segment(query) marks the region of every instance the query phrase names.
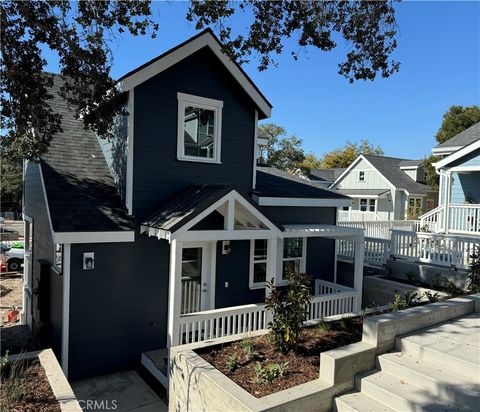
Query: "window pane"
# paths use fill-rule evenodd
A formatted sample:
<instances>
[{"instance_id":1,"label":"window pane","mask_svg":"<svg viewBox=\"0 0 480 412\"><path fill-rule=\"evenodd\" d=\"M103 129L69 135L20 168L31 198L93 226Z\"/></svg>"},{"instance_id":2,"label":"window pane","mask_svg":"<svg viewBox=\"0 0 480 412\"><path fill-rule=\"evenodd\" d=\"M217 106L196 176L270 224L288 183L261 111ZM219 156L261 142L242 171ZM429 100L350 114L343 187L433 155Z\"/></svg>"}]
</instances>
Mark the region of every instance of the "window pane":
<instances>
[{"instance_id":1,"label":"window pane","mask_svg":"<svg viewBox=\"0 0 480 412\"><path fill-rule=\"evenodd\" d=\"M255 240L254 253L254 260L266 260L267 258L267 240L259 239L260 240Z\"/></svg>"},{"instance_id":2,"label":"window pane","mask_svg":"<svg viewBox=\"0 0 480 412\"><path fill-rule=\"evenodd\" d=\"M202 257L201 248L186 248L182 250L182 277L201 277L201 271Z\"/></svg>"},{"instance_id":3,"label":"window pane","mask_svg":"<svg viewBox=\"0 0 480 412\"><path fill-rule=\"evenodd\" d=\"M254 283L261 283L266 281L266 263L254 263L254 267L253 280Z\"/></svg>"},{"instance_id":4,"label":"window pane","mask_svg":"<svg viewBox=\"0 0 480 412\"><path fill-rule=\"evenodd\" d=\"M366 211L367 209L367 199L360 199L360 210L362 211Z\"/></svg>"},{"instance_id":5,"label":"window pane","mask_svg":"<svg viewBox=\"0 0 480 412\"><path fill-rule=\"evenodd\" d=\"M364 171L360 171L359 174L359 179L360 181L364 181L365 177L365 173Z\"/></svg>"},{"instance_id":6,"label":"window pane","mask_svg":"<svg viewBox=\"0 0 480 412\"><path fill-rule=\"evenodd\" d=\"M376 200L374 199L369 199L369 210L372 212L376 211L375 210L375 206Z\"/></svg>"},{"instance_id":7,"label":"window pane","mask_svg":"<svg viewBox=\"0 0 480 412\"><path fill-rule=\"evenodd\" d=\"M285 280L288 274L293 272L298 273L300 272L300 259L294 259L296 260L283 261L282 277Z\"/></svg>"},{"instance_id":8,"label":"window pane","mask_svg":"<svg viewBox=\"0 0 480 412\"><path fill-rule=\"evenodd\" d=\"M283 257L285 258L289 258L302 257L303 242L303 238L287 238L285 239L284 240L284 244Z\"/></svg>"},{"instance_id":9,"label":"window pane","mask_svg":"<svg viewBox=\"0 0 480 412\"><path fill-rule=\"evenodd\" d=\"M184 151L185 155L190 156L208 158L214 158L214 141L215 123L214 125L215 113L213 110L199 108L191 106L185 106L184 129Z\"/></svg>"}]
</instances>

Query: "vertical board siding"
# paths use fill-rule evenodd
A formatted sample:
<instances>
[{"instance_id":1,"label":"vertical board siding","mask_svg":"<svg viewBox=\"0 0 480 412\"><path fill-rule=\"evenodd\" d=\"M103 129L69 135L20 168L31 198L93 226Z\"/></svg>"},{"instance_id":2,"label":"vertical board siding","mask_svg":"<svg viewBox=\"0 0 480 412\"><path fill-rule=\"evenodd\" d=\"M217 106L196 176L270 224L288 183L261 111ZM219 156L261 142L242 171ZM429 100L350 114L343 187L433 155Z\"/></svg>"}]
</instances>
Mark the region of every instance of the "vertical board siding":
<instances>
[{"instance_id":1,"label":"vertical board siding","mask_svg":"<svg viewBox=\"0 0 480 412\"><path fill-rule=\"evenodd\" d=\"M137 234L135 243L74 244L71 251L71 276L69 360L69 378L76 379L139 365L141 352L166 347L167 314L168 306L169 246L166 241ZM82 262L83 252L95 252L95 269L83 271Z\"/></svg>"},{"instance_id":2,"label":"vertical board siding","mask_svg":"<svg viewBox=\"0 0 480 412\"><path fill-rule=\"evenodd\" d=\"M232 183L241 191L251 191L254 141L254 104L209 49L201 49L169 69L152 78L135 88L135 116L134 183L133 187L134 215L140 218L158 208L164 201L193 184L215 184ZM216 164L182 161L177 161L177 121L178 107L177 92L185 93L223 101L221 144L221 164Z\"/></svg>"},{"instance_id":3,"label":"vertical board siding","mask_svg":"<svg viewBox=\"0 0 480 412\"><path fill-rule=\"evenodd\" d=\"M335 189L360 189L364 188L373 189L389 189L390 187L383 177L366 162L362 159L355 167L351 169L347 175L336 185ZM360 170L365 171L365 181L361 182L358 179L359 175L358 173Z\"/></svg>"}]
</instances>

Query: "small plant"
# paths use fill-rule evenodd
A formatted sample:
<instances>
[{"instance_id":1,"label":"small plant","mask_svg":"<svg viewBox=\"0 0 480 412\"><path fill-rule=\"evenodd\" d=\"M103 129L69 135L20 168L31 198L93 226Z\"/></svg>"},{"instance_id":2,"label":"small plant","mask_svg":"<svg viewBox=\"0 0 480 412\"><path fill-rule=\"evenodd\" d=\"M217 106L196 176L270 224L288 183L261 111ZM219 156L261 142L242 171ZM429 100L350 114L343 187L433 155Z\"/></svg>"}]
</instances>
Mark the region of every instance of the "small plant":
<instances>
[{"instance_id":1,"label":"small plant","mask_svg":"<svg viewBox=\"0 0 480 412\"><path fill-rule=\"evenodd\" d=\"M28 364L22 352L13 361L9 361L7 353L1 359L1 373L4 380L2 386L2 396L4 401L5 411L9 412L14 410L13 406L19 402L25 395L25 388L24 377Z\"/></svg>"},{"instance_id":2,"label":"small plant","mask_svg":"<svg viewBox=\"0 0 480 412\"><path fill-rule=\"evenodd\" d=\"M292 272L287 275L288 286L286 292L283 292L273 284L273 280L266 285L271 290L270 294L266 299L266 309L272 311L272 320L268 325L270 332L270 338L272 342L280 352L287 353L290 349L297 350L299 340L301 335L303 324L307 319L307 307L310 302L311 294L310 284L312 279L306 274Z\"/></svg>"},{"instance_id":3,"label":"small plant","mask_svg":"<svg viewBox=\"0 0 480 412\"><path fill-rule=\"evenodd\" d=\"M390 303L390 307L393 312L403 310L408 308L408 306L406 300L399 294L395 294L393 302Z\"/></svg>"},{"instance_id":4,"label":"small plant","mask_svg":"<svg viewBox=\"0 0 480 412\"><path fill-rule=\"evenodd\" d=\"M410 272L406 274L407 280L411 283L417 282L416 281L416 277L415 273L411 272Z\"/></svg>"},{"instance_id":5,"label":"small plant","mask_svg":"<svg viewBox=\"0 0 480 412\"><path fill-rule=\"evenodd\" d=\"M437 292L433 293L429 291L426 291L423 296L428 299L429 303L433 303L438 302L439 298L439 294Z\"/></svg>"},{"instance_id":6,"label":"small plant","mask_svg":"<svg viewBox=\"0 0 480 412\"><path fill-rule=\"evenodd\" d=\"M225 366L228 372L234 372L239 366L239 357L237 353L235 352L227 358Z\"/></svg>"},{"instance_id":7,"label":"small plant","mask_svg":"<svg viewBox=\"0 0 480 412\"><path fill-rule=\"evenodd\" d=\"M8 364L8 357L9 351L7 350L4 355L5 356L0 356L0 374L3 374L3 372Z\"/></svg>"},{"instance_id":8,"label":"small plant","mask_svg":"<svg viewBox=\"0 0 480 412\"><path fill-rule=\"evenodd\" d=\"M446 277L442 275L439 272L433 279L431 285L432 288L438 290L443 291L447 293L449 297L455 297L461 294L462 291L451 281Z\"/></svg>"},{"instance_id":9,"label":"small plant","mask_svg":"<svg viewBox=\"0 0 480 412\"><path fill-rule=\"evenodd\" d=\"M326 322L322 317L320 321L317 326L317 328L321 333L325 333L329 331L331 328L331 327L330 323Z\"/></svg>"},{"instance_id":10,"label":"small plant","mask_svg":"<svg viewBox=\"0 0 480 412\"><path fill-rule=\"evenodd\" d=\"M418 297L419 299L417 292L409 290L405 295L405 301L407 305L407 307L412 307L416 306L419 302L418 301Z\"/></svg>"},{"instance_id":11,"label":"small plant","mask_svg":"<svg viewBox=\"0 0 480 412\"><path fill-rule=\"evenodd\" d=\"M476 293L480 292L480 246L477 245L473 252L470 256L472 260L468 270L467 283L467 290L471 293Z\"/></svg>"},{"instance_id":12,"label":"small plant","mask_svg":"<svg viewBox=\"0 0 480 412\"><path fill-rule=\"evenodd\" d=\"M258 361L254 368L256 378L255 382L264 384L271 383L275 378L279 377L283 377L287 372L288 362L283 362L279 364L269 364L264 368Z\"/></svg>"},{"instance_id":13,"label":"small plant","mask_svg":"<svg viewBox=\"0 0 480 412\"><path fill-rule=\"evenodd\" d=\"M249 361L253 359L260 359L264 357L261 354L254 350L253 342L252 341L250 337L245 337L247 338L242 339L241 345L246 359Z\"/></svg>"}]
</instances>

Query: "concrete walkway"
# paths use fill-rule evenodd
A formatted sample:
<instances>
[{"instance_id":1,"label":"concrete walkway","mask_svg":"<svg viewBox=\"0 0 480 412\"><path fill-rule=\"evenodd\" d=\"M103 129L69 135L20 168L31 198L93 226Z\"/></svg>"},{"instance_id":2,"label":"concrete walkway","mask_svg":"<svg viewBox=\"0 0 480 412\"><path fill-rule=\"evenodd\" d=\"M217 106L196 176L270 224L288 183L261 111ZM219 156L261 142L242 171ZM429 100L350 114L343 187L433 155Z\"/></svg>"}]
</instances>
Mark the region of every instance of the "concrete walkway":
<instances>
[{"instance_id":1,"label":"concrete walkway","mask_svg":"<svg viewBox=\"0 0 480 412\"><path fill-rule=\"evenodd\" d=\"M146 383L136 371L128 371L119 373L104 375L97 377L86 379L71 383L74 392L80 404L84 411L98 411L113 410L117 412L166 412L168 408L160 398Z\"/></svg>"},{"instance_id":2,"label":"concrete walkway","mask_svg":"<svg viewBox=\"0 0 480 412\"><path fill-rule=\"evenodd\" d=\"M478 411L480 388L480 313L473 313L455 320L419 331L409 336L397 338L397 352L380 355L377 359L378 370L356 378L356 392L343 395L335 399L334 409L340 411Z\"/></svg>"}]
</instances>

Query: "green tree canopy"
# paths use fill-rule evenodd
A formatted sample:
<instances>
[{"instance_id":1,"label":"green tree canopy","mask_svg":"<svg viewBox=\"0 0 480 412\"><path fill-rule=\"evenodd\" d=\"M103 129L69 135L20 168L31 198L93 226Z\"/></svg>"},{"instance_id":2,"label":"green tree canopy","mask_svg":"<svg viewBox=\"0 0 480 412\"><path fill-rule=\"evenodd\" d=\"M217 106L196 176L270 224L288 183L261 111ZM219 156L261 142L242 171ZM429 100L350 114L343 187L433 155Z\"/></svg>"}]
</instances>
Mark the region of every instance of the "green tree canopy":
<instances>
[{"instance_id":1,"label":"green tree canopy","mask_svg":"<svg viewBox=\"0 0 480 412\"><path fill-rule=\"evenodd\" d=\"M449 110L443 115L443 120L441 125L435 136L438 143L442 143L460 133L480 121L480 106L472 106L467 107L459 106L451 106Z\"/></svg>"},{"instance_id":2,"label":"green tree canopy","mask_svg":"<svg viewBox=\"0 0 480 412\"><path fill-rule=\"evenodd\" d=\"M353 143L348 141L344 147L335 149L330 152L324 154L321 160L321 168L346 168L361 154L379 155L380 156L385 154L380 146L374 147L367 139L363 139L358 143Z\"/></svg>"},{"instance_id":3,"label":"green tree canopy","mask_svg":"<svg viewBox=\"0 0 480 412\"><path fill-rule=\"evenodd\" d=\"M22 208L22 180L23 176L22 169L22 163L23 162L6 158L2 158L0 162L0 205L2 211L10 211L21 212Z\"/></svg>"},{"instance_id":4,"label":"green tree canopy","mask_svg":"<svg viewBox=\"0 0 480 412\"><path fill-rule=\"evenodd\" d=\"M438 190L439 186L439 177L433 165L433 163L437 162L440 158L434 155L430 155L424 159L423 164L425 175L425 181L429 187L433 190Z\"/></svg>"},{"instance_id":5,"label":"green tree canopy","mask_svg":"<svg viewBox=\"0 0 480 412\"><path fill-rule=\"evenodd\" d=\"M65 82L60 92L84 123L85 128L94 131L101 137L110 137L115 116L121 112L120 97L111 74L114 59L110 46L123 32L135 36L148 34L155 37L159 23L152 17L151 0L119 1L26 1L4 0L0 3L1 54L0 79L1 96L0 100L4 131L1 141L2 146L8 149L9 155L19 158L35 159L47 152L50 141L61 128L61 116L50 109L48 102L52 97L49 92L53 79L43 73L47 63L41 53L45 46L58 55L61 73ZM296 60L306 47L311 46L326 52L335 48L339 40L347 45L345 60L339 64L339 73L351 82L355 80L373 80L378 74L385 78L399 70L399 63L390 58L396 46L397 29L393 1L388 0L371 2L363 1L262 1L256 0L215 2L202 0L192 1L186 18L196 23L196 29L211 27L225 44L225 52L242 63L258 57L260 71L275 63L274 56L284 51L284 40L293 36L297 43L291 53ZM251 18L251 23L246 29L244 24L236 28L242 33L233 34L234 15L242 13Z\"/></svg>"},{"instance_id":6,"label":"green tree canopy","mask_svg":"<svg viewBox=\"0 0 480 412\"><path fill-rule=\"evenodd\" d=\"M302 140L295 135L287 136L286 130L282 127L272 123L268 123L260 125L260 134L268 139L268 142L260 154L260 161L269 165L288 172L294 172L301 165L305 158L304 151L302 147Z\"/></svg>"}]
</instances>

